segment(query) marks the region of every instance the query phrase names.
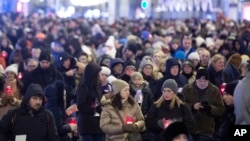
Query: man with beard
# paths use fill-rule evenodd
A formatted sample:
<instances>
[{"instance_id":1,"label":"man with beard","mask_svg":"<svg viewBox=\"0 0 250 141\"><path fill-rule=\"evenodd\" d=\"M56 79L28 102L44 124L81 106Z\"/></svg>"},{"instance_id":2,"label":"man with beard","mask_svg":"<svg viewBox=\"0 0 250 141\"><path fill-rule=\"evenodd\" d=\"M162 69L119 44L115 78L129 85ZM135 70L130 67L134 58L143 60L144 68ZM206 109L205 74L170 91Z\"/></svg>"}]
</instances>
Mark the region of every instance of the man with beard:
<instances>
[{"instance_id":1,"label":"man with beard","mask_svg":"<svg viewBox=\"0 0 250 141\"><path fill-rule=\"evenodd\" d=\"M12 141L16 140L37 141L59 141L59 139L55 123L54 117L52 113L44 109L43 107L45 99L43 92L43 91L40 85L31 83L28 87L25 95L21 104L21 107L14 110L9 111L2 119L0 122L0 135L1 141Z\"/></svg>"},{"instance_id":2,"label":"man with beard","mask_svg":"<svg viewBox=\"0 0 250 141\"><path fill-rule=\"evenodd\" d=\"M48 85L56 81L57 80L62 80L63 82L63 77L61 73L57 70L56 69L54 65L52 64L51 60L51 56L49 52L42 52L39 57L39 64L37 68L29 73L24 79L24 90L26 90L27 86L32 83L38 84L43 88L44 88Z\"/></svg>"}]
</instances>

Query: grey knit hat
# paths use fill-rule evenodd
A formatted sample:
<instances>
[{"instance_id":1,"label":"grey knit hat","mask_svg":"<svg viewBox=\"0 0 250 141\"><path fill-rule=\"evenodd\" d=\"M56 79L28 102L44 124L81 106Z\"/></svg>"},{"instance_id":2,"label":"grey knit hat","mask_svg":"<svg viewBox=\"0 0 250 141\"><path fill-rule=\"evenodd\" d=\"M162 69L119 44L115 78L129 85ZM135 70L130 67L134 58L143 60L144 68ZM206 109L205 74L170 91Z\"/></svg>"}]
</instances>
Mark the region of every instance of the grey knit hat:
<instances>
[{"instance_id":1,"label":"grey knit hat","mask_svg":"<svg viewBox=\"0 0 250 141\"><path fill-rule=\"evenodd\" d=\"M113 94L118 94L121 90L127 86L128 86L130 85L126 82L122 80L118 79L116 80L115 80L112 82Z\"/></svg>"},{"instance_id":2,"label":"grey knit hat","mask_svg":"<svg viewBox=\"0 0 250 141\"><path fill-rule=\"evenodd\" d=\"M164 88L168 88L172 90L175 94L177 94L178 88L178 86L175 80L173 79L168 79L166 80L165 80L162 86L162 90L161 88L162 92Z\"/></svg>"}]
</instances>

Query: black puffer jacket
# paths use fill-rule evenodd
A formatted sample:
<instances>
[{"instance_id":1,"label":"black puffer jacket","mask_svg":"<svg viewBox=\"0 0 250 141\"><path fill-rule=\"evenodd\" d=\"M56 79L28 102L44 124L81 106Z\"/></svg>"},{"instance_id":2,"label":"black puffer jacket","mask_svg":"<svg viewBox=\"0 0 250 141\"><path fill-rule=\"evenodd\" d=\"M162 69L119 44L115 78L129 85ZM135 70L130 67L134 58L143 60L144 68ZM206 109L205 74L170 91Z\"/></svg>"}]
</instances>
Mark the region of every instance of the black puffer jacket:
<instances>
[{"instance_id":1,"label":"black puffer jacket","mask_svg":"<svg viewBox=\"0 0 250 141\"><path fill-rule=\"evenodd\" d=\"M43 104L45 98L44 98L42 89L39 85L35 84L29 84L28 88L21 104L21 107L17 109L8 112L3 118L0 122L0 135L1 141L8 141L8 139L12 141L16 140L14 139L16 135L27 135L26 141L59 141L59 139L55 123L55 120L53 115L51 112L44 109L42 105L41 109L38 111L34 111L29 108L28 104L31 97L36 95L41 96L43 97Z\"/></svg>"},{"instance_id":2,"label":"black puffer jacket","mask_svg":"<svg viewBox=\"0 0 250 141\"><path fill-rule=\"evenodd\" d=\"M78 130L81 136L82 135L89 135L98 134L102 133L102 132L99 126L100 118L100 116L94 116L96 112L101 113L100 106L96 107L93 106L93 104L96 104L97 100L100 104L101 92L100 87L97 83L97 79L100 71L101 71L101 67L98 65L93 63L89 63L86 67L84 75L82 80L78 87L76 94L77 98L77 106L79 111L78 120Z\"/></svg>"}]
</instances>

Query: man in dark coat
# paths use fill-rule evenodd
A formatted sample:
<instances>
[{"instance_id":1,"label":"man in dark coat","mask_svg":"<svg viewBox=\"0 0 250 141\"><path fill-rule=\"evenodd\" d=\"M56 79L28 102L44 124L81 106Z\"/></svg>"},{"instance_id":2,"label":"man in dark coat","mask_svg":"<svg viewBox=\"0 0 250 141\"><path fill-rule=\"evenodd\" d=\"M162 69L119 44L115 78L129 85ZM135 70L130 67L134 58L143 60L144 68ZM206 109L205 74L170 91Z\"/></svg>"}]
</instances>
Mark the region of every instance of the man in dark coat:
<instances>
[{"instance_id":1,"label":"man in dark coat","mask_svg":"<svg viewBox=\"0 0 250 141\"><path fill-rule=\"evenodd\" d=\"M21 107L17 109L9 111L3 118L0 122L0 135L1 141L15 140L19 140L21 138L27 138L24 140L29 141L57 141L59 140L57 131L53 114L49 111L48 111L43 108L44 104L45 98L43 94L43 91L40 85L31 83L28 87L25 95L21 104Z\"/></svg>"},{"instance_id":2,"label":"man in dark coat","mask_svg":"<svg viewBox=\"0 0 250 141\"><path fill-rule=\"evenodd\" d=\"M63 80L63 78L62 74L58 71L57 71L55 67L51 62L51 56L49 52L43 52L40 54L39 61L39 66L34 70L29 73L24 80L24 90L26 90L27 86L31 83L39 84L43 89L48 85L56 81L57 80Z\"/></svg>"}]
</instances>

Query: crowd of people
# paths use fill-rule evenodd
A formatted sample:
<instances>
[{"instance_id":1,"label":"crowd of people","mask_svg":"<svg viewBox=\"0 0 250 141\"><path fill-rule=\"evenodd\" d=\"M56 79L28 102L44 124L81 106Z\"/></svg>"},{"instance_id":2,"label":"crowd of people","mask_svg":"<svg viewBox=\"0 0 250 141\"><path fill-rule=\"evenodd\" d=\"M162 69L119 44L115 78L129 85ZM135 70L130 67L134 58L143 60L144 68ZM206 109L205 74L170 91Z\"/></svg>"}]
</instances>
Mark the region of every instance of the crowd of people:
<instances>
[{"instance_id":1,"label":"crowd of people","mask_svg":"<svg viewBox=\"0 0 250 141\"><path fill-rule=\"evenodd\" d=\"M2 141L13 141L19 139L31 141L154 141L229 141L230 125L243 125L250 124L250 98L249 94L250 62L250 25L248 21L237 22L227 18L219 12L215 21L204 19L197 19L191 18L184 21L176 20L146 19L132 20L123 18L110 25L99 19L93 20L82 18L63 19L53 15L45 17L36 13L26 17L19 13L1 14L0 25L0 136Z\"/></svg>"}]
</instances>

